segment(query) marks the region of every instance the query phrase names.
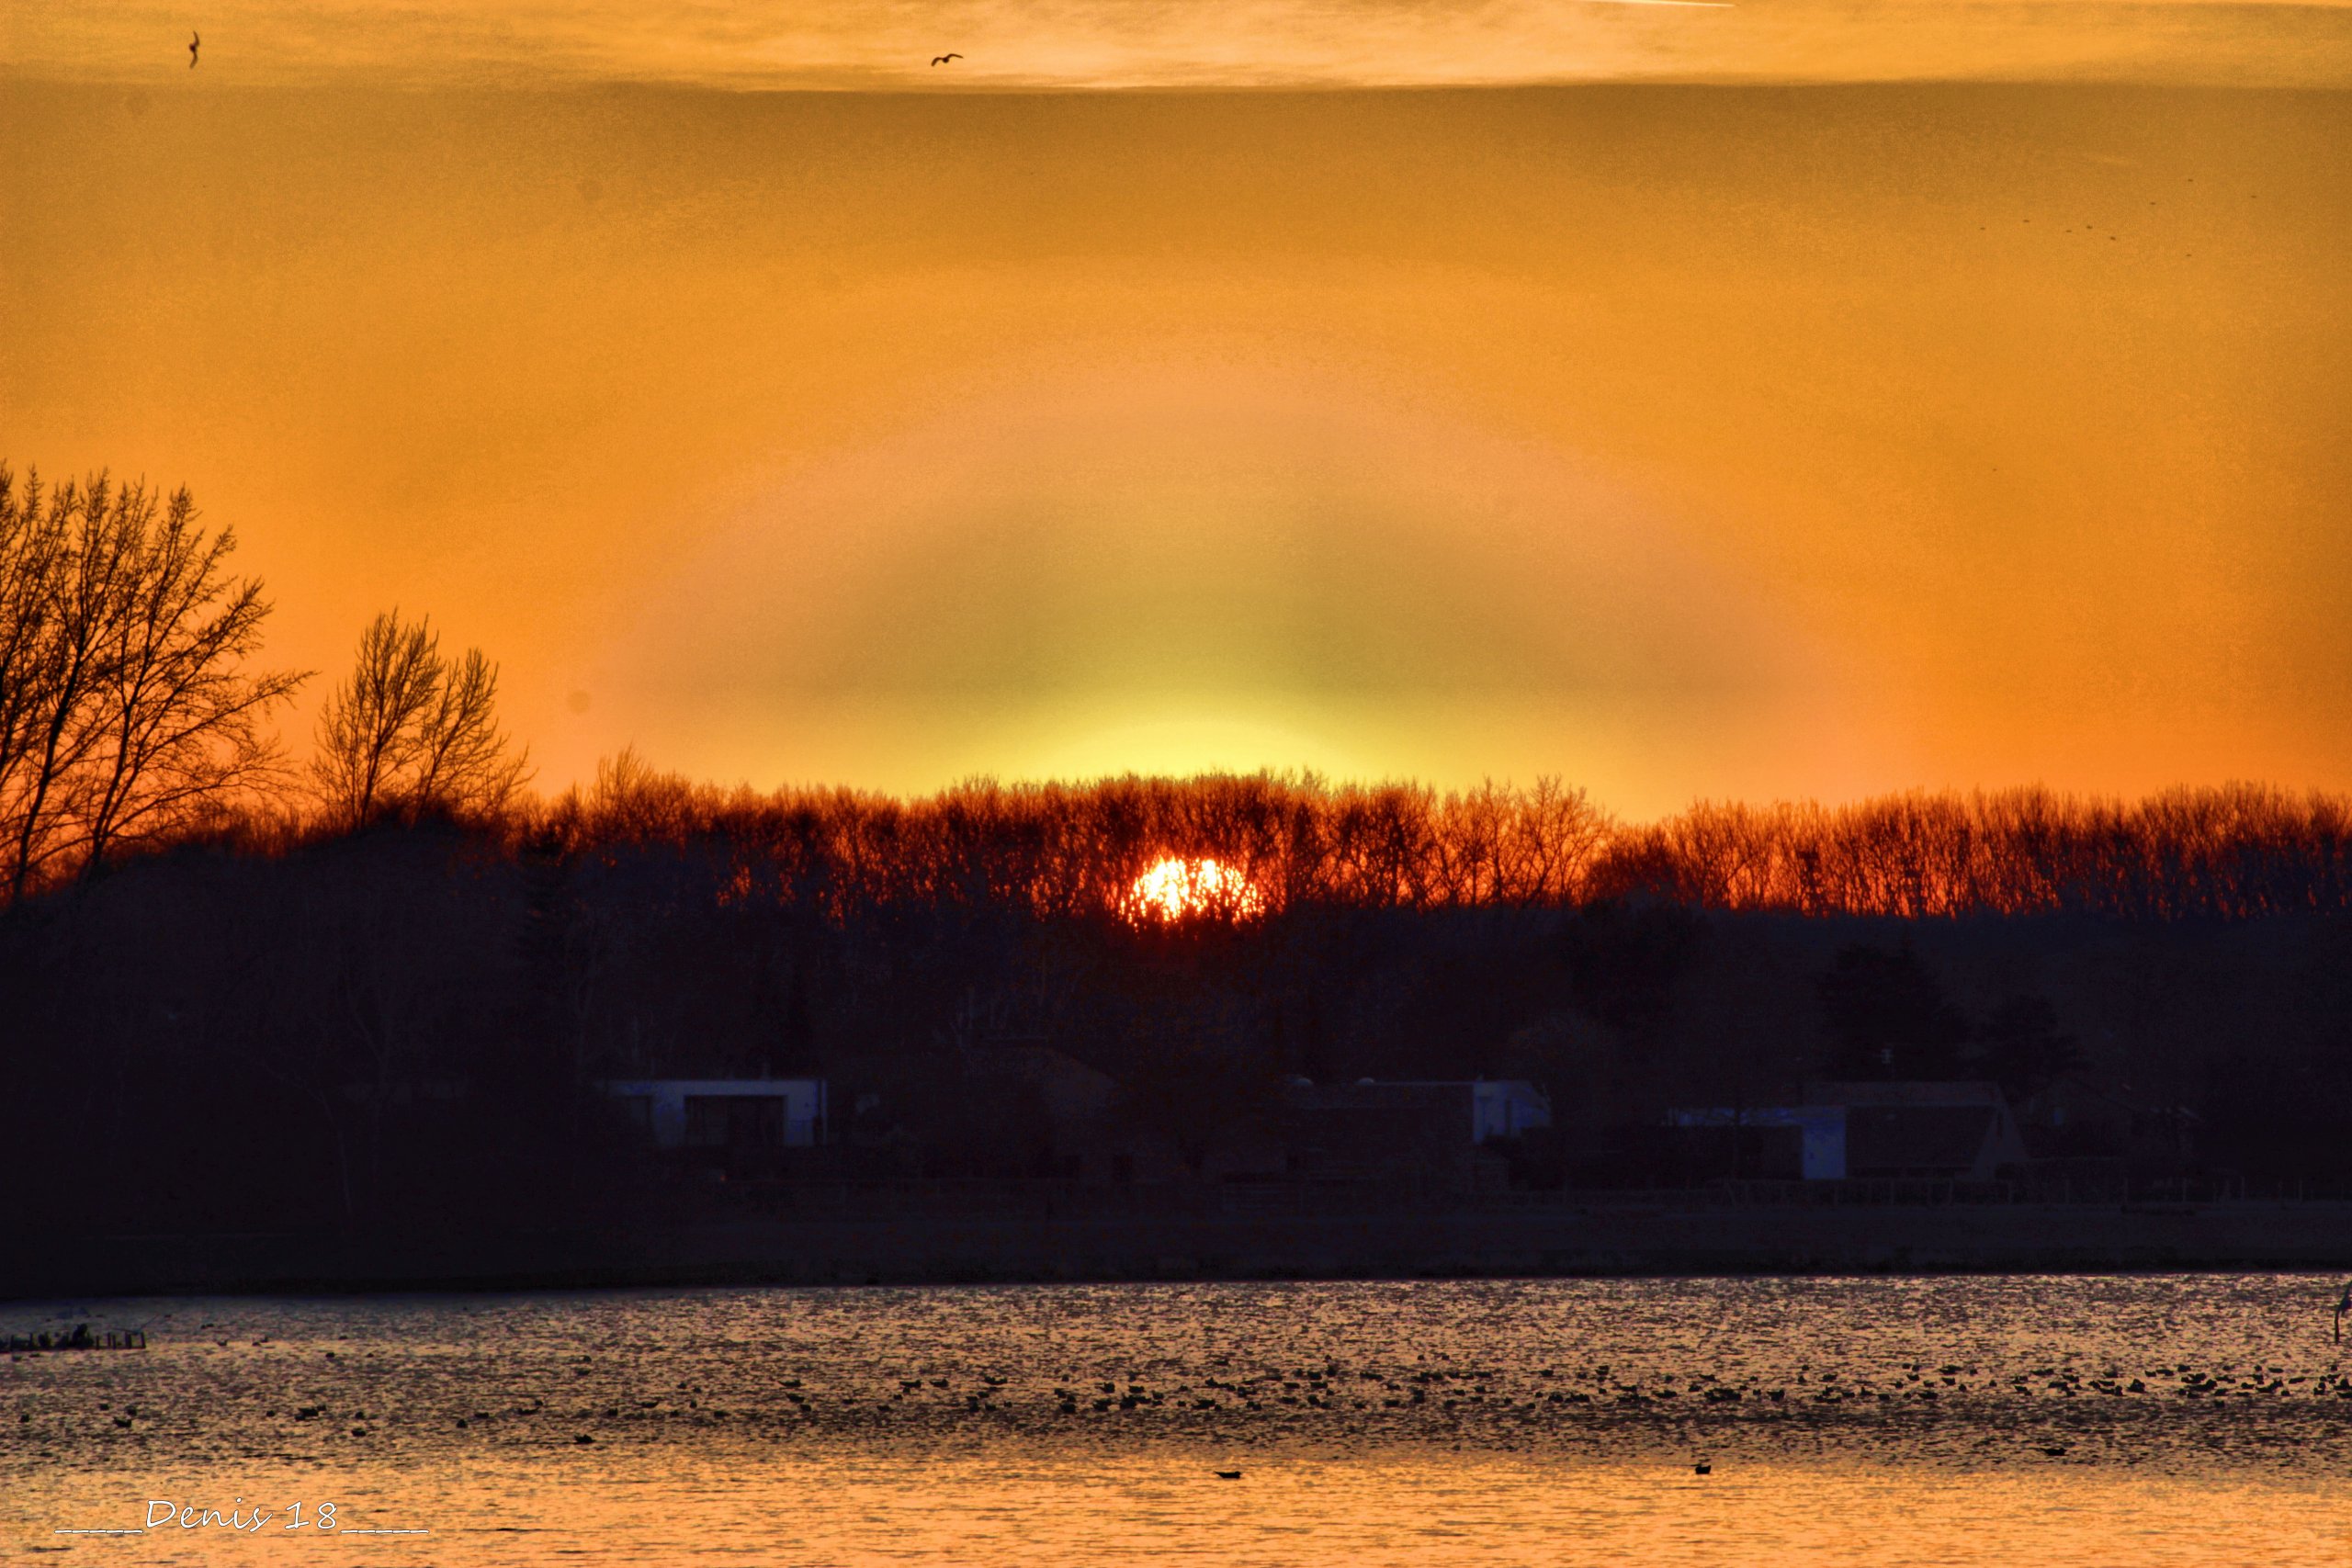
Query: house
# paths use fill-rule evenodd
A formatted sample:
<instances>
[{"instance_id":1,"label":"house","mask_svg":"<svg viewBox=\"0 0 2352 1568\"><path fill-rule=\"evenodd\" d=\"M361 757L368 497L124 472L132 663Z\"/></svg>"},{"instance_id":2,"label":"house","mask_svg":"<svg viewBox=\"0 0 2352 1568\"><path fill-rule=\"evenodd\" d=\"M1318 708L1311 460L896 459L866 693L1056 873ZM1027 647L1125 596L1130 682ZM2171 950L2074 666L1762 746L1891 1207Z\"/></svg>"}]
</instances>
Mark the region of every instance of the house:
<instances>
[{"instance_id":1,"label":"house","mask_svg":"<svg viewBox=\"0 0 2352 1568\"><path fill-rule=\"evenodd\" d=\"M1814 1180L1852 1178L1925 1178L1989 1181L2023 1168L2028 1156L2020 1130L1997 1086L1988 1083L1821 1082L1805 1085L1798 1104L1736 1109L1711 1108L1669 1111L1667 1122L1690 1141L1713 1144L1732 1140L1732 1165L1740 1174Z\"/></svg>"},{"instance_id":2,"label":"house","mask_svg":"<svg viewBox=\"0 0 2352 1568\"><path fill-rule=\"evenodd\" d=\"M1472 1100L1472 1141L1477 1144L1517 1137L1529 1131L1552 1126L1552 1111L1548 1096L1528 1080L1481 1080L1470 1084Z\"/></svg>"},{"instance_id":3,"label":"house","mask_svg":"<svg viewBox=\"0 0 2352 1568\"><path fill-rule=\"evenodd\" d=\"M1846 1174L1858 1178L1921 1177L1988 1181L2022 1168L2028 1156L2019 1127L1997 1085L1987 1082L1808 1083L1804 1096L1809 1104L1840 1106L1846 1113Z\"/></svg>"},{"instance_id":4,"label":"house","mask_svg":"<svg viewBox=\"0 0 2352 1568\"><path fill-rule=\"evenodd\" d=\"M639 1079L609 1081L604 1087L660 1148L746 1149L818 1146L825 1143L828 1114L826 1080L814 1078Z\"/></svg>"},{"instance_id":5,"label":"house","mask_svg":"<svg viewBox=\"0 0 2352 1568\"><path fill-rule=\"evenodd\" d=\"M1686 1133L1686 1142L1736 1143L1737 1157L1730 1162L1741 1174L1795 1179L1843 1179L1847 1175L1847 1110L1835 1105L1729 1109L1713 1108L1668 1111L1668 1124Z\"/></svg>"},{"instance_id":6,"label":"house","mask_svg":"<svg viewBox=\"0 0 2352 1568\"><path fill-rule=\"evenodd\" d=\"M1034 1092L1051 1126L1054 1170L1069 1179L1121 1187L1192 1181L1374 1183L1453 1190L1500 1179L1501 1160L1481 1146L1552 1124L1549 1100L1525 1081L1389 1082L1319 1085L1300 1078L1270 1089L1263 1102L1250 1091L1193 1108L1204 1122L1192 1148L1184 1146L1184 1128L1141 1113L1116 1079L1057 1050L1014 1041L974 1047L965 1055L968 1073L1018 1083Z\"/></svg>"},{"instance_id":7,"label":"house","mask_svg":"<svg viewBox=\"0 0 2352 1568\"><path fill-rule=\"evenodd\" d=\"M1345 1085L1317 1085L1299 1079L1285 1087L1276 1114L1274 1142L1280 1156L1280 1169L1238 1170L1234 1175L1275 1175L1306 1181L1401 1182L1446 1190L1466 1190L1501 1179L1499 1162L1480 1151L1485 1145L1551 1125L1551 1104L1541 1090L1524 1080L1379 1081L1366 1079Z\"/></svg>"},{"instance_id":8,"label":"house","mask_svg":"<svg viewBox=\"0 0 2352 1568\"><path fill-rule=\"evenodd\" d=\"M2120 1080L2077 1071L2059 1076L2018 1108L2019 1118L2033 1154L2040 1159L2093 1156L2129 1156L2145 1160L2182 1156L2195 1146L2199 1119L2195 1110L2144 1094Z\"/></svg>"},{"instance_id":9,"label":"house","mask_svg":"<svg viewBox=\"0 0 2352 1568\"><path fill-rule=\"evenodd\" d=\"M1292 1109L1315 1113L1387 1112L1407 1110L1425 1117L1444 1140L1475 1145L1492 1139L1515 1137L1530 1130L1552 1125L1551 1105L1544 1092L1526 1080L1419 1081L1362 1079L1348 1085L1318 1085L1301 1079L1285 1086L1284 1100Z\"/></svg>"}]
</instances>

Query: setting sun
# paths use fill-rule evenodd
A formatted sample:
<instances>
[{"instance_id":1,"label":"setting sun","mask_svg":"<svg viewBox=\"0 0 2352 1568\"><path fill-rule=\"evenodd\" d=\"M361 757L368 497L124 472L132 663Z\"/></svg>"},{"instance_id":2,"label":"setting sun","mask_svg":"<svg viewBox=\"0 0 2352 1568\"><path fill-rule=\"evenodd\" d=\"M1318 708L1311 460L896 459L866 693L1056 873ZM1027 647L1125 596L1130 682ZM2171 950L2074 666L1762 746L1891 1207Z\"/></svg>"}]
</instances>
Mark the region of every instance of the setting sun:
<instances>
[{"instance_id":1,"label":"setting sun","mask_svg":"<svg viewBox=\"0 0 2352 1568\"><path fill-rule=\"evenodd\" d=\"M1242 873L1214 859L1187 860L1171 857L1158 861L1133 882L1129 902L1132 918L1171 922L1213 913L1243 919L1262 913L1266 903L1262 894Z\"/></svg>"},{"instance_id":2,"label":"setting sun","mask_svg":"<svg viewBox=\"0 0 2352 1568\"><path fill-rule=\"evenodd\" d=\"M258 1564L346 1533L460 1561L861 1560L1089 1568L1102 1559L1447 1568L1563 1554L1679 1568L2339 1562L2352 1528L2352 0L0 0L0 1194L73 1189L0 1218L0 1558L69 1550Z\"/></svg>"}]
</instances>

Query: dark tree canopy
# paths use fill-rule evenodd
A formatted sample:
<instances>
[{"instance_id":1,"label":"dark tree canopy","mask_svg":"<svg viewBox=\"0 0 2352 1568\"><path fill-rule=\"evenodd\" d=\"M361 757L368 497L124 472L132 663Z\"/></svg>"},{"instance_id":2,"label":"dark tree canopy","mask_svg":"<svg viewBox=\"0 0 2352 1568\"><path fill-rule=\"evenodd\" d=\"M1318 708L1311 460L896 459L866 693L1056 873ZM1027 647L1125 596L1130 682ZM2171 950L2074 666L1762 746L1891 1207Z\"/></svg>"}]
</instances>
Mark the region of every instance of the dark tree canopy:
<instances>
[{"instance_id":1,"label":"dark tree canopy","mask_svg":"<svg viewBox=\"0 0 2352 1568\"><path fill-rule=\"evenodd\" d=\"M1996 1007L1980 1028L1973 1066L1984 1077L1999 1084L2014 1103L2029 1100L2060 1077L2082 1066L2084 1056L2075 1038L2062 1031L2055 1009L2045 998L2013 995Z\"/></svg>"},{"instance_id":2,"label":"dark tree canopy","mask_svg":"<svg viewBox=\"0 0 2352 1568\"><path fill-rule=\"evenodd\" d=\"M1818 980L1818 995L1828 1049L1825 1064L1828 1077L1847 1080L1950 1080L1962 1075L1961 1050L1971 1033L1967 1018L1948 1000L1939 983L1907 942L1893 952L1856 943L1838 953L1834 968Z\"/></svg>"}]
</instances>

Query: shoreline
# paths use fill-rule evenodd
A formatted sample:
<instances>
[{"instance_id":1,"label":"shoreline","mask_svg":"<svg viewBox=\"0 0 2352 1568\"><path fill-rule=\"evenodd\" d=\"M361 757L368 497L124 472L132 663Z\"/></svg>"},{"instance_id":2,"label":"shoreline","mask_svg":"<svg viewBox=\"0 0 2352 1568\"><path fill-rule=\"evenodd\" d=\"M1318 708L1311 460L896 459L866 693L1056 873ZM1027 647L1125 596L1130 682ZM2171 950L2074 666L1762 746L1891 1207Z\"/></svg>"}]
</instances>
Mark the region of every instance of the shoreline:
<instances>
[{"instance_id":1,"label":"shoreline","mask_svg":"<svg viewBox=\"0 0 2352 1568\"><path fill-rule=\"evenodd\" d=\"M149 1295L369 1293L752 1285L817 1286L1296 1280L1373 1279L2352 1270L2352 1201L2189 1205L1951 1206L1772 1210L1593 1204L1544 1211L1442 1210L1313 1215L862 1215L705 1222L661 1229L437 1235L12 1237L0 1244L0 1300Z\"/></svg>"}]
</instances>

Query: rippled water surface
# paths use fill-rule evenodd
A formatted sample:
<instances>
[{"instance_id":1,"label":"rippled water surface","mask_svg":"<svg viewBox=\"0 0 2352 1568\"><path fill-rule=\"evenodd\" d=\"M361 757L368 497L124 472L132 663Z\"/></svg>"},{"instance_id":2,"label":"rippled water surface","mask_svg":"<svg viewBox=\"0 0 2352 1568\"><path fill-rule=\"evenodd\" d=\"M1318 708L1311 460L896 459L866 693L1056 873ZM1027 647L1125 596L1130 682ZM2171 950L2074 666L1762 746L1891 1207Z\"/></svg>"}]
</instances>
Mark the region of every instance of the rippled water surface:
<instances>
[{"instance_id":1,"label":"rippled water surface","mask_svg":"<svg viewBox=\"0 0 2352 1568\"><path fill-rule=\"evenodd\" d=\"M2197 1563L2352 1562L2352 1372L2331 1332L2334 1280L2269 1276L1439 1282L646 1292L499 1296L53 1303L0 1307L6 1330L147 1327L150 1349L11 1357L0 1406L0 1538L11 1551L103 1562L1467 1562ZM277 1510L261 1531L145 1523L161 1502L230 1513ZM318 1539L330 1503L339 1539Z\"/></svg>"}]
</instances>

